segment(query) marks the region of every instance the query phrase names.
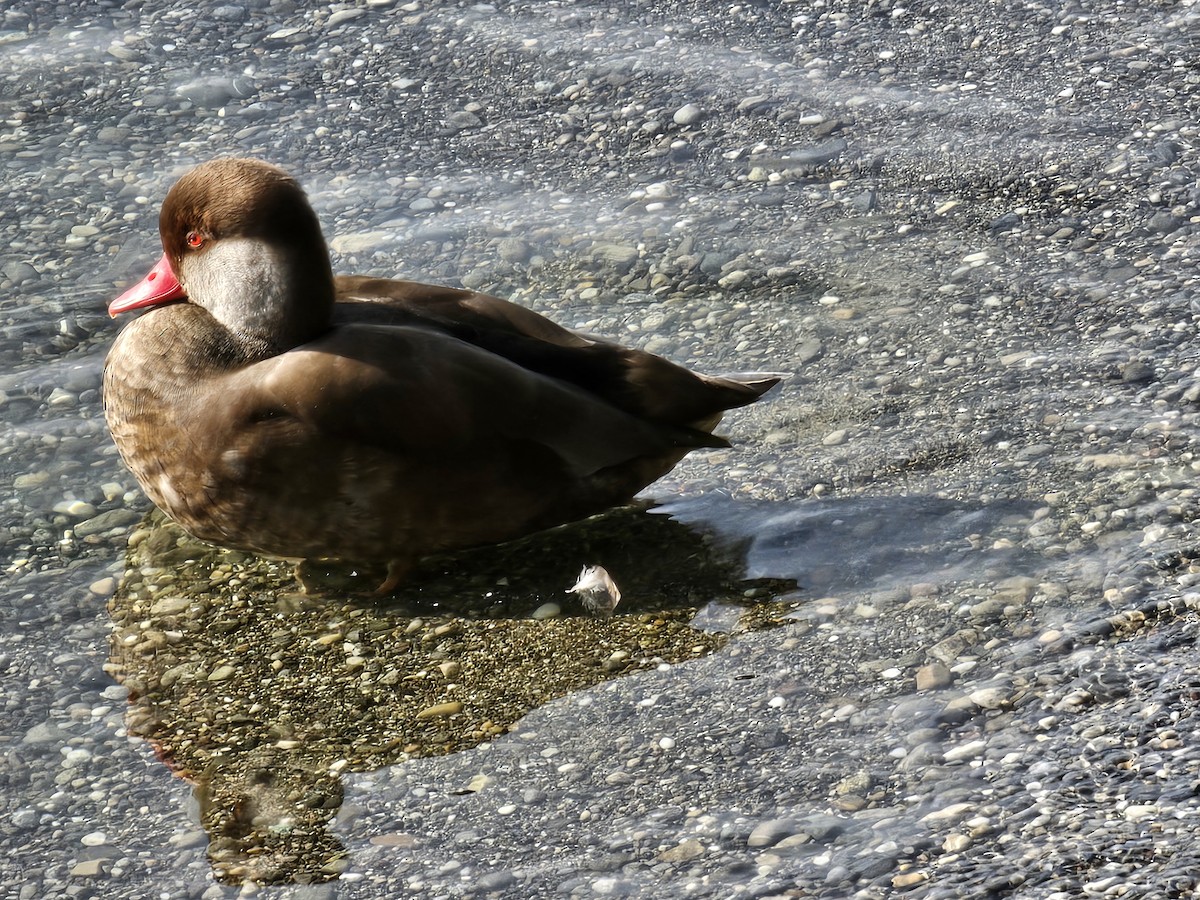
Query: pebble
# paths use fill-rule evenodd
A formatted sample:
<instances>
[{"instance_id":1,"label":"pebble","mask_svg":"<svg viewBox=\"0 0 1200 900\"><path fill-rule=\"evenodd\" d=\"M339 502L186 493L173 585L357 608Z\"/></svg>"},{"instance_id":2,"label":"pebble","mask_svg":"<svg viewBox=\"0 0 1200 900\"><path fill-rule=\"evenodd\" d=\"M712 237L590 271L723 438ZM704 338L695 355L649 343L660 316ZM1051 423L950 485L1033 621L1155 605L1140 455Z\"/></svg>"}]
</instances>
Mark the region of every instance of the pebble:
<instances>
[{"instance_id":1,"label":"pebble","mask_svg":"<svg viewBox=\"0 0 1200 900\"><path fill-rule=\"evenodd\" d=\"M464 707L463 703L459 701L448 701L425 708L416 714L418 719L444 718L460 713Z\"/></svg>"},{"instance_id":2,"label":"pebble","mask_svg":"<svg viewBox=\"0 0 1200 900\"><path fill-rule=\"evenodd\" d=\"M918 691L935 690L948 686L952 682L953 677L949 669L941 663L932 663L927 665L919 667L916 672L915 683Z\"/></svg>"},{"instance_id":3,"label":"pebble","mask_svg":"<svg viewBox=\"0 0 1200 900\"><path fill-rule=\"evenodd\" d=\"M677 109L673 114L672 119L675 124L684 127L696 124L703 118L703 112L699 106L689 103Z\"/></svg>"},{"instance_id":4,"label":"pebble","mask_svg":"<svg viewBox=\"0 0 1200 900\"><path fill-rule=\"evenodd\" d=\"M142 518L141 514L132 510L118 508L92 515L74 526L75 535L81 538L106 533L115 529L125 529L137 523ZM71 515L88 515L86 509L78 512L67 511Z\"/></svg>"},{"instance_id":5,"label":"pebble","mask_svg":"<svg viewBox=\"0 0 1200 900\"><path fill-rule=\"evenodd\" d=\"M754 849L772 847L785 838L795 835L799 829L799 825L796 820L788 818L766 820L756 825L747 838L747 843L749 847Z\"/></svg>"}]
</instances>

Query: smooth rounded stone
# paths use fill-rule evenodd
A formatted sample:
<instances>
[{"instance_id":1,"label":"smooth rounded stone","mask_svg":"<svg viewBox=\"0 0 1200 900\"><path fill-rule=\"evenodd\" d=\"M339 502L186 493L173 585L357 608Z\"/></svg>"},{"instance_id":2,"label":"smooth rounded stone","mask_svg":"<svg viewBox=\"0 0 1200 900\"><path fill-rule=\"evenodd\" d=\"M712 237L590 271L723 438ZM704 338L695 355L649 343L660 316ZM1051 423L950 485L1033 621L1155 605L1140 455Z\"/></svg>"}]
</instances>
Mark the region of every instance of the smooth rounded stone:
<instances>
[{"instance_id":1,"label":"smooth rounded stone","mask_svg":"<svg viewBox=\"0 0 1200 900\"><path fill-rule=\"evenodd\" d=\"M789 818L779 818L758 823L747 838L747 845L751 848L763 848L772 847L784 839L800 832L800 826L796 819Z\"/></svg>"},{"instance_id":2,"label":"smooth rounded stone","mask_svg":"<svg viewBox=\"0 0 1200 900\"><path fill-rule=\"evenodd\" d=\"M1010 604L1002 599L993 597L975 604L969 608L968 613L972 620L981 624L994 623L1004 618L1005 611Z\"/></svg>"},{"instance_id":3,"label":"smooth rounded stone","mask_svg":"<svg viewBox=\"0 0 1200 900\"><path fill-rule=\"evenodd\" d=\"M1012 694L1011 688L997 687L981 687L971 691L966 695L969 702L983 709L999 709L1009 704Z\"/></svg>"},{"instance_id":4,"label":"smooth rounded stone","mask_svg":"<svg viewBox=\"0 0 1200 900\"><path fill-rule=\"evenodd\" d=\"M117 582L116 578L110 576L93 582L89 586L89 592L100 597L106 597L111 595L116 589Z\"/></svg>"},{"instance_id":5,"label":"smooth rounded stone","mask_svg":"<svg viewBox=\"0 0 1200 900\"><path fill-rule=\"evenodd\" d=\"M795 832L807 835L814 841L821 843L828 843L832 841L845 831L851 820L831 814L820 813L802 818Z\"/></svg>"},{"instance_id":6,"label":"smooth rounded stone","mask_svg":"<svg viewBox=\"0 0 1200 900\"><path fill-rule=\"evenodd\" d=\"M839 446L845 443L847 439L848 433L848 429L837 429L823 436L822 441L823 446Z\"/></svg>"},{"instance_id":7,"label":"smooth rounded stone","mask_svg":"<svg viewBox=\"0 0 1200 900\"><path fill-rule=\"evenodd\" d=\"M971 846L973 839L970 835L956 833L947 836L943 841L941 846L943 850L948 853L954 853L961 852Z\"/></svg>"},{"instance_id":8,"label":"smooth rounded stone","mask_svg":"<svg viewBox=\"0 0 1200 900\"><path fill-rule=\"evenodd\" d=\"M77 524L74 528L76 537L85 537L105 533L114 529L126 528L141 520L142 514L130 509L119 508L102 512Z\"/></svg>"},{"instance_id":9,"label":"smooth rounded stone","mask_svg":"<svg viewBox=\"0 0 1200 900\"><path fill-rule=\"evenodd\" d=\"M978 810L977 804L966 802L958 802L949 804L922 817L920 822L941 822L961 820L967 815Z\"/></svg>"},{"instance_id":10,"label":"smooth rounded stone","mask_svg":"<svg viewBox=\"0 0 1200 900\"><path fill-rule=\"evenodd\" d=\"M226 664L219 666L210 673L207 677L207 682L218 682L227 680L237 673L238 669L235 666Z\"/></svg>"},{"instance_id":11,"label":"smooth rounded stone","mask_svg":"<svg viewBox=\"0 0 1200 900\"><path fill-rule=\"evenodd\" d=\"M19 490L28 490L39 487L46 483L51 477L49 472L45 471L37 471L39 472L25 473L15 476L12 482L14 489Z\"/></svg>"},{"instance_id":12,"label":"smooth rounded stone","mask_svg":"<svg viewBox=\"0 0 1200 900\"><path fill-rule=\"evenodd\" d=\"M232 100L248 97L253 91L251 83L246 78L215 75L198 78L180 85L175 90L176 95L202 107L215 108L224 106Z\"/></svg>"},{"instance_id":13,"label":"smooth rounded stone","mask_svg":"<svg viewBox=\"0 0 1200 900\"><path fill-rule=\"evenodd\" d=\"M901 890L907 889L923 883L929 879L929 875L925 871L915 870L894 875L891 881L892 887Z\"/></svg>"},{"instance_id":14,"label":"smooth rounded stone","mask_svg":"<svg viewBox=\"0 0 1200 900\"><path fill-rule=\"evenodd\" d=\"M369 251L386 244L393 235L389 232L381 230L373 230L360 232L339 234L330 241L330 248L335 252L341 254L351 254ZM432 201L427 201L430 209L434 205Z\"/></svg>"},{"instance_id":15,"label":"smooth rounded stone","mask_svg":"<svg viewBox=\"0 0 1200 900\"><path fill-rule=\"evenodd\" d=\"M476 890L485 894L497 892L510 888L517 884L519 880L511 871L495 871L482 874L475 881L474 886Z\"/></svg>"},{"instance_id":16,"label":"smooth rounded stone","mask_svg":"<svg viewBox=\"0 0 1200 900\"><path fill-rule=\"evenodd\" d=\"M1155 370L1151 364L1143 360L1133 360L1120 366L1120 374L1122 382L1134 384L1146 383L1155 379Z\"/></svg>"},{"instance_id":17,"label":"smooth rounded stone","mask_svg":"<svg viewBox=\"0 0 1200 900\"><path fill-rule=\"evenodd\" d=\"M156 617L173 616L188 611L193 601L185 596L173 596L169 595L155 599L151 605L152 615Z\"/></svg>"},{"instance_id":18,"label":"smooth rounded stone","mask_svg":"<svg viewBox=\"0 0 1200 900\"><path fill-rule=\"evenodd\" d=\"M38 811L32 808L26 807L15 811L10 815L8 820L10 825L15 828L21 830L29 830L34 828L38 825L40 818Z\"/></svg>"},{"instance_id":19,"label":"smooth rounded stone","mask_svg":"<svg viewBox=\"0 0 1200 900\"><path fill-rule=\"evenodd\" d=\"M531 251L530 245L520 238L509 237L501 240L498 249L499 257L506 262L517 263L523 262L529 258Z\"/></svg>"},{"instance_id":20,"label":"smooth rounded stone","mask_svg":"<svg viewBox=\"0 0 1200 900\"><path fill-rule=\"evenodd\" d=\"M465 110L461 110L450 114L446 119L446 127L454 132L458 132L479 127L483 124L482 119L474 113Z\"/></svg>"},{"instance_id":21,"label":"smooth rounded stone","mask_svg":"<svg viewBox=\"0 0 1200 900\"><path fill-rule=\"evenodd\" d=\"M677 125L686 127L697 123L703 119L704 115L703 110L696 104L689 103L681 107L675 111L672 117L672 121Z\"/></svg>"},{"instance_id":22,"label":"smooth rounded stone","mask_svg":"<svg viewBox=\"0 0 1200 900\"><path fill-rule=\"evenodd\" d=\"M971 740L957 746L948 748L943 752L943 757L946 762L954 762L970 760L981 756L986 748L986 742L979 740Z\"/></svg>"},{"instance_id":23,"label":"smooth rounded stone","mask_svg":"<svg viewBox=\"0 0 1200 900\"><path fill-rule=\"evenodd\" d=\"M27 282L35 280L39 277L38 271L30 264L26 262L13 260L4 264L0 272L15 285L19 286Z\"/></svg>"},{"instance_id":24,"label":"smooth rounded stone","mask_svg":"<svg viewBox=\"0 0 1200 900\"><path fill-rule=\"evenodd\" d=\"M64 743L70 736L56 724L48 721L34 726L27 730L22 739L22 743L34 745L56 743Z\"/></svg>"},{"instance_id":25,"label":"smooth rounded stone","mask_svg":"<svg viewBox=\"0 0 1200 900\"><path fill-rule=\"evenodd\" d=\"M417 713L417 719L445 718L460 713L464 707L463 703L459 701L448 701L428 707Z\"/></svg>"},{"instance_id":26,"label":"smooth rounded stone","mask_svg":"<svg viewBox=\"0 0 1200 900\"><path fill-rule=\"evenodd\" d=\"M615 271L621 274L627 274L639 258L640 254L637 247L624 244L603 242L595 244L592 248L592 255L598 261L610 267Z\"/></svg>"},{"instance_id":27,"label":"smooth rounded stone","mask_svg":"<svg viewBox=\"0 0 1200 900\"><path fill-rule=\"evenodd\" d=\"M809 338L802 341L796 348L796 357L801 364L806 364L816 361L823 353L823 346L821 341L816 338Z\"/></svg>"},{"instance_id":28,"label":"smooth rounded stone","mask_svg":"<svg viewBox=\"0 0 1200 900\"><path fill-rule=\"evenodd\" d=\"M366 9L358 8L345 8L333 12L325 22L325 26L330 29L359 18L367 13Z\"/></svg>"},{"instance_id":29,"label":"smooth rounded stone","mask_svg":"<svg viewBox=\"0 0 1200 900\"><path fill-rule=\"evenodd\" d=\"M61 387L55 387L47 399L47 405L51 407L60 408L70 408L78 405L78 398L76 394Z\"/></svg>"}]
</instances>

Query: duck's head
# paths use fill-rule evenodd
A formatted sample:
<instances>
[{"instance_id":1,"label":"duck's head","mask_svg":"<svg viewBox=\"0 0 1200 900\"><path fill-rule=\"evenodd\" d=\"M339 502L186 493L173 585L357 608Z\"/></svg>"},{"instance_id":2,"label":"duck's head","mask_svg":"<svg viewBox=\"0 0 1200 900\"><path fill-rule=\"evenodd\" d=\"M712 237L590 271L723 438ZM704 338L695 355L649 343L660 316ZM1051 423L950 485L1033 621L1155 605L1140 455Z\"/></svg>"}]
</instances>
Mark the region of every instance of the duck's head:
<instances>
[{"instance_id":1,"label":"duck's head","mask_svg":"<svg viewBox=\"0 0 1200 900\"><path fill-rule=\"evenodd\" d=\"M279 352L310 340L328 328L333 304L333 285L327 249L315 214L298 183L281 169L261 161L249 159L222 159L208 162L188 172L170 189L162 207L159 225L164 254L151 273L108 305L109 315L186 300L205 310L241 344Z\"/></svg>"}]
</instances>

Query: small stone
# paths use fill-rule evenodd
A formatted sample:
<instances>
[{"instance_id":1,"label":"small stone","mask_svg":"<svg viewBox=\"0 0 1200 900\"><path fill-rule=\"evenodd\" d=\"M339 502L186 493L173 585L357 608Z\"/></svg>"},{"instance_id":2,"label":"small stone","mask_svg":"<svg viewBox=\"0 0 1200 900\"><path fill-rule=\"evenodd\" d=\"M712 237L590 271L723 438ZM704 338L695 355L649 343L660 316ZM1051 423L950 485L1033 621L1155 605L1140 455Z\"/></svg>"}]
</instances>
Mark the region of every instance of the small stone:
<instances>
[{"instance_id":1,"label":"small stone","mask_svg":"<svg viewBox=\"0 0 1200 900\"><path fill-rule=\"evenodd\" d=\"M892 887L899 889L908 888L924 882L928 879L928 874L921 871L913 871L895 875L892 879Z\"/></svg>"},{"instance_id":2,"label":"small stone","mask_svg":"<svg viewBox=\"0 0 1200 900\"><path fill-rule=\"evenodd\" d=\"M971 702L983 709L998 709L1008 704L1009 700L1009 691L1001 688L993 687L984 687L971 692L967 695Z\"/></svg>"},{"instance_id":3,"label":"small stone","mask_svg":"<svg viewBox=\"0 0 1200 900\"><path fill-rule=\"evenodd\" d=\"M1154 368L1147 362L1140 360L1133 360L1120 367L1121 380L1126 383L1137 384L1152 381L1155 376Z\"/></svg>"},{"instance_id":4,"label":"small stone","mask_svg":"<svg viewBox=\"0 0 1200 900\"><path fill-rule=\"evenodd\" d=\"M762 822L752 830L747 840L748 848L765 848L773 846L785 838L796 834L799 830L796 820L789 818L779 818Z\"/></svg>"},{"instance_id":5,"label":"small stone","mask_svg":"<svg viewBox=\"0 0 1200 900\"><path fill-rule=\"evenodd\" d=\"M70 869L70 875L74 877L95 877L103 874L103 867L106 861L102 858L79 861Z\"/></svg>"},{"instance_id":6,"label":"small stone","mask_svg":"<svg viewBox=\"0 0 1200 900\"><path fill-rule=\"evenodd\" d=\"M208 675L207 682L217 682L226 680L235 674L237 671L236 667L229 665L221 665Z\"/></svg>"},{"instance_id":7,"label":"small stone","mask_svg":"<svg viewBox=\"0 0 1200 900\"><path fill-rule=\"evenodd\" d=\"M417 719L421 720L448 717L460 713L463 709L463 703L458 701L449 701L428 707L417 713Z\"/></svg>"},{"instance_id":8,"label":"small stone","mask_svg":"<svg viewBox=\"0 0 1200 900\"><path fill-rule=\"evenodd\" d=\"M946 750L943 755L944 759L948 762L960 761L964 760L973 759L981 755L986 747L985 741L979 740L972 740Z\"/></svg>"},{"instance_id":9,"label":"small stone","mask_svg":"<svg viewBox=\"0 0 1200 900\"><path fill-rule=\"evenodd\" d=\"M102 512L77 524L74 529L76 537L86 537L91 535L102 534L116 529L129 527L141 519L141 514L129 509L119 508Z\"/></svg>"},{"instance_id":10,"label":"small stone","mask_svg":"<svg viewBox=\"0 0 1200 900\"><path fill-rule=\"evenodd\" d=\"M78 518L86 518L96 515L96 510L93 505L84 501L75 500L73 501L64 501L57 504L53 507L55 512Z\"/></svg>"},{"instance_id":11,"label":"small stone","mask_svg":"<svg viewBox=\"0 0 1200 900\"><path fill-rule=\"evenodd\" d=\"M699 106L689 103L678 109L672 116L672 121L677 125L686 127L698 123L703 117L703 112Z\"/></svg>"},{"instance_id":12,"label":"small stone","mask_svg":"<svg viewBox=\"0 0 1200 900\"><path fill-rule=\"evenodd\" d=\"M846 442L847 434L847 429L837 429L827 434L822 440L823 446L838 446Z\"/></svg>"},{"instance_id":13,"label":"small stone","mask_svg":"<svg viewBox=\"0 0 1200 900\"><path fill-rule=\"evenodd\" d=\"M15 476L13 480L13 487L17 490L26 490L38 487L46 483L50 477L48 472L41 471L32 473L25 473Z\"/></svg>"},{"instance_id":14,"label":"small stone","mask_svg":"<svg viewBox=\"0 0 1200 900\"><path fill-rule=\"evenodd\" d=\"M1166 810L1155 804L1131 804L1123 810L1123 815L1126 820L1132 822L1138 822L1149 819L1160 821L1166 818Z\"/></svg>"},{"instance_id":15,"label":"small stone","mask_svg":"<svg viewBox=\"0 0 1200 900\"><path fill-rule=\"evenodd\" d=\"M938 661L920 667L917 671L915 677L916 687L918 691L932 690L948 686L952 680L952 674L946 666Z\"/></svg>"},{"instance_id":16,"label":"small stone","mask_svg":"<svg viewBox=\"0 0 1200 900\"><path fill-rule=\"evenodd\" d=\"M676 846L662 851L658 854L658 859L663 862L687 862L703 856L705 852L704 846L700 841L693 838L684 840Z\"/></svg>"},{"instance_id":17,"label":"small stone","mask_svg":"<svg viewBox=\"0 0 1200 900\"><path fill-rule=\"evenodd\" d=\"M116 587L116 579L110 576L96 581L89 585L89 591L96 596L103 597L111 596Z\"/></svg>"},{"instance_id":18,"label":"small stone","mask_svg":"<svg viewBox=\"0 0 1200 900\"><path fill-rule=\"evenodd\" d=\"M372 836L369 840L370 844L376 846L391 847L405 849L410 849L418 846L418 841L415 836L404 833L388 833Z\"/></svg>"},{"instance_id":19,"label":"small stone","mask_svg":"<svg viewBox=\"0 0 1200 900\"><path fill-rule=\"evenodd\" d=\"M945 852L952 853L960 852L968 848L972 843L972 839L969 835L961 834L951 834L945 838L942 844L942 848Z\"/></svg>"},{"instance_id":20,"label":"small stone","mask_svg":"<svg viewBox=\"0 0 1200 900\"><path fill-rule=\"evenodd\" d=\"M521 239L509 237L500 241L498 252L502 260L512 263L520 263L528 259L531 251L529 245Z\"/></svg>"},{"instance_id":21,"label":"small stone","mask_svg":"<svg viewBox=\"0 0 1200 900\"><path fill-rule=\"evenodd\" d=\"M153 616L170 616L177 615L187 610L192 602L189 598L181 596L167 596L154 600L151 606L151 612Z\"/></svg>"},{"instance_id":22,"label":"small stone","mask_svg":"<svg viewBox=\"0 0 1200 900\"><path fill-rule=\"evenodd\" d=\"M64 743L69 735L52 722L45 722L34 726L27 730L21 742L27 744Z\"/></svg>"},{"instance_id":23,"label":"small stone","mask_svg":"<svg viewBox=\"0 0 1200 900\"><path fill-rule=\"evenodd\" d=\"M470 129L478 127L483 124L479 116L471 112L463 110L452 113L446 118L446 124L449 129L456 132Z\"/></svg>"},{"instance_id":24,"label":"small stone","mask_svg":"<svg viewBox=\"0 0 1200 900\"><path fill-rule=\"evenodd\" d=\"M366 14L366 10L362 8L348 8L341 9L331 14L325 24L327 28L332 28L347 22L358 18Z\"/></svg>"}]
</instances>

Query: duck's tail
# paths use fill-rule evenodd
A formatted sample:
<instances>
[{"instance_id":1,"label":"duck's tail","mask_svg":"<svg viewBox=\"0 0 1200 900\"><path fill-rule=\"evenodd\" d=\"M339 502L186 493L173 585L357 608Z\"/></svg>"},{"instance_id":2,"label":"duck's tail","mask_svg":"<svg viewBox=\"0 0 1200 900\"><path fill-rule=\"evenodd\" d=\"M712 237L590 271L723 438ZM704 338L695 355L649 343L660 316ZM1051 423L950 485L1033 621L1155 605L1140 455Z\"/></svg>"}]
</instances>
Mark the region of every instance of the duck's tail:
<instances>
[{"instance_id":1,"label":"duck's tail","mask_svg":"<svg viewBox=\"0 0 1200 900\"><path fill-rule=\"evenodd\" d=\"M718 376L704 375L700 376L705 382L720 392L719 397L723 410L747 405L757 400L781 381L789 376L785 373L773 373L753 372L751 373L735 373Z\"/></svg>"}]
</instances>

